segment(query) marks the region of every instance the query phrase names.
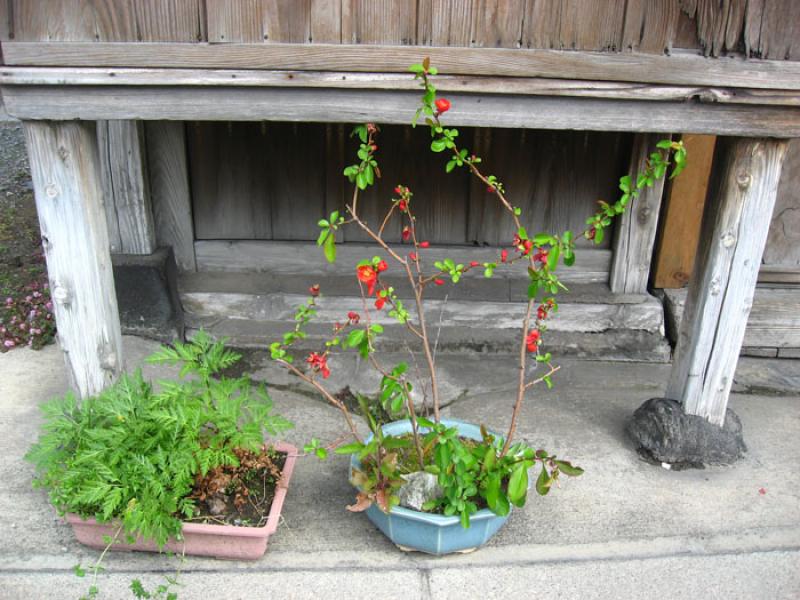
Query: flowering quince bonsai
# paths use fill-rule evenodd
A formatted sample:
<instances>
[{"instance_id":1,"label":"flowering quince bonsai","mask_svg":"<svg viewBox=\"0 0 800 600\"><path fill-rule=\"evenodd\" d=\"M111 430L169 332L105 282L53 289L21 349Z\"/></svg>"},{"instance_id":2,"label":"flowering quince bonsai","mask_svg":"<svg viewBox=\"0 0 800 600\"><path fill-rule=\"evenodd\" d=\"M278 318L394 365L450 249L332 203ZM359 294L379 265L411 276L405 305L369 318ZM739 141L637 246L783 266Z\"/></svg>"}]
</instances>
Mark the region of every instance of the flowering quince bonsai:
<instances>
[{"instance_id":1,"label":"flowering quince bonsai","mask_svg":"<svg viewBox=\"0 0 800 600\"><path fill-rule=\"evenodd\" d=\"M499 251L497 262L460 262L449 258L429 265L424 256L431 243L419 238L411 189L401 184L395 187L382 222L376 227L362 219L359 210L359 193L372 185L380 173L376 156L379 127L371 123L356 126L352 134L359 138L358 163L345 167L344 174L355 185L345 215L335 212L319 222L318 243L330 263L336 260L335 232L345 225L356 225L374 241L381 254L361 261L354 267L362 298L360 313L351 311L336 325L321 351L308 354L305 369L291 356L292 345L306 337L305 326L315 315L319 286L312 286L310 299L296 310L296 327L270 346L272 358L310 385L343 414L353 441L335 448L335 453L356 455L362 468L355 471L353 482L358 489L357 502L348 509L360 512L374 503L386 513L399 503L398 491L405 483L404 476L421 470L435 475L442 494L421 507L426 511L459 516L464 527L469 527L470 516L485 507L501 516L508 514L511 505L522 506L526 500L530 469L538 467L535 488L540 495L547 494L562 474L575 477L584 471L546 451L514 440L519 414L527 392L539 383L551 388L553 375L559 370L544 347L547 320L559 309L554 296L565 287L554 273L560 263L570 267L575 261L575 237L572 232L529 234L521 221L521 210L508 200L503 183L480 169L483 160L457 144L458 130L444 126L443 115L453 109L449 100L437 96L430 78L438 73L427 58L409 69L425 91L412 125L422 117L430 130L432 152L447 155L446 173L462 167L479 179L507 212L517 230L512 240ZM527 309L519 331L518 387L506 435L494 435L481 426L482 441L464 439L441 421L439 389L429 330L425 317L424 293L429 286L454 285L475 271L490 279L497 268L512 268L520 263L526 267L529 278ZM381 375L379 401L390 415L404 415L410 422L411 434L396 436L384 434L372 415L367 398L358 398L374 435L362 440L347 406L323 385L331 371L329 359L341 350L356 349ZM620 179L621 196L613 205L600 200L598 211L587 219L583 237L599 245L614 217L622 213L644 188L665 176L671 163L673 178L684 168L687 154L681 142L666 140L658 143L643 171L634 178L626 175ZM390 366L382 364L374 351L376 338L383 333L383 326L373 322L373 314L383 310L406 327L418 341L427 366L425 381L412 381L406 362ZM410 284L415 313L410 312L394 289L382 280L383 273L393 268L403 272ZM401 245L387 243L383 235L391 219L401 219ZM529 380L525 366L530 358L544 366L544 374ZM328 450L315 438L305 449L324 459ZM432 406L430 415L414 404L413 384L422 390L423 406Z\"/></svg>"}]
</instances>

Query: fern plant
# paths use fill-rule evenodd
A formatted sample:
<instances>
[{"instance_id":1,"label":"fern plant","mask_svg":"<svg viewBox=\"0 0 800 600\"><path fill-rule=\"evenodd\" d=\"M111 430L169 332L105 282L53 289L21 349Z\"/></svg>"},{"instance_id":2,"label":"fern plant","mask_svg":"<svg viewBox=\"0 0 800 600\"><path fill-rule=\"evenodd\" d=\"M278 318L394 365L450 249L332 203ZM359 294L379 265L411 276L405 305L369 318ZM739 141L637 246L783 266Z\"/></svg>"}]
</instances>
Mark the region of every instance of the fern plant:
<instances>
[{"instance_id":1,"label":"fern plant","mask_svg":"<svg viewBox=\"0 0 800 600\"><path fill-rule=\"evenodd\" d=\"M191 518L195 511L194 501L189 497L196 477L218 466L239 464L233 449L241 448L258 451L264 443L264 434L276 435L294 425L272 411L272 403L263 385L255 387L247 377L231 378L220 376L220 372L236 363L242 357L224 346L224 341L215 342L203 331L190 343L175 343L173 347L164 346L146 360L151 363L181 365L180 380L159 382L159 391L144 380L140 371L127 375L95 397L78 400L72 393L43 405L45 420L40 438L25 457L36 465L35 486L47 489L52 503L60 513L75 513L84 517L95 517L99 522L118 521L129 542L137 536L154 540L161 548L170 537L181 538L181 518Z\"/></svg>"}]
</instances>

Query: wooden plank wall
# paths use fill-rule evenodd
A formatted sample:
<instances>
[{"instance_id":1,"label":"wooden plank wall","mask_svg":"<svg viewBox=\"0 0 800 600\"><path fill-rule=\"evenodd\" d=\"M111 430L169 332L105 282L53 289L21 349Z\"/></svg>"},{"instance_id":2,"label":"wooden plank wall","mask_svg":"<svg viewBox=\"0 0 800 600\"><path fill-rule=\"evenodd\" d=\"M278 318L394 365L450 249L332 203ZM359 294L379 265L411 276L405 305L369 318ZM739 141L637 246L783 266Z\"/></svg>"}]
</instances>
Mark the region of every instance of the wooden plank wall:
<instances>
[{"instance_id":1,"label":"wooden plank wall","mask_svg":"<svg viewBox=\"0 0 800 600\"><path fill-rule=\"evenodd\" d=\"M629 51L658 54L677 49L692 49L713 57L735 52L758 58L800 60L800 2L793 0L548 0L139 0L0 0L0 22L0 38L24 41L102 41L247 42L379 44Z\"/></svg>"},{"instance_id":2,"label":"wooden plank wall","mask_svg":"<svg viewBox=\"0 0 800 600\"><path fill-rule=\"evenodd\" d=\"M770 227L769 235L762 261L763 265L769 267L778 267L800 273L800 140L796 139L790 142L785 160L783 165L776 203Z\"/></svg>"},{"instance_id":3,"label":"wooden plank wall","mask_svg":"<svg viewBox=\"0 0 800 600\"><path fill-rule=\"evenodd\" d=\"M13 38L17 41L78 41L161 42L165 41L182 42L194 42L206 40L204 0L139 0L132 2L125 0L10 0Z\"/></svg>"},{"instance_id":4,"label":"wooden plank wall","mask_svg":"<svg viewBox=\"0 0 800 600\"><path fill-rule=\"evenodd\" d=\"M256 123L203 123L192 123L187 127L196 238L206 239L314 240L317 220L337 209L342 209L351 189L341 173L345 165L354 160L356 144L344 127L320 124ZM484 167L504 181L511 200L523 209L527 224L535 231L573 229L579 231L598 198L612 199L630 152L630 135L606 133L496 130L462 128L460 138L463 144L485 158ZM364 193L360 204L363 217L373 224L384 216L393 188L400 182L415 191L414 206L422 238L441 244L499 245L510 242L514 229L497 205L496 199L462 169L449 175L444 172L445 157L430 152L427 131L401 126L385 126L380 135L378 157L383 176L374 187ZM357 229L347 228L342 241L367 241ZM401 224L396 220L389 226L387 238L399 242Z\"/></svg>"}]
</instances>

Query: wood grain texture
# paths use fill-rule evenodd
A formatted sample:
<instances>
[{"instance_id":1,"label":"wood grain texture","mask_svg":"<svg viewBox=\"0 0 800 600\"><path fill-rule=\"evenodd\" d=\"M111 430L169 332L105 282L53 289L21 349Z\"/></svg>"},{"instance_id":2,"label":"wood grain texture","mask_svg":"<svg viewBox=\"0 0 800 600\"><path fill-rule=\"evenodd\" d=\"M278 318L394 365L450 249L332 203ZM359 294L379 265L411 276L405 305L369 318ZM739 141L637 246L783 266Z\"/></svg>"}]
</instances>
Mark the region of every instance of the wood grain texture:
<instances>
[{"instance_id":1,"label":"wood grain texture","mask_svg":"<svg viewBox=\"0 0 800 600\"><path fill-rule=\"evenodd\" d=\"M612 293L646 293L650 272L664 186L664 179L659 179L650 187L643 188L639 196L617 220L614 231L614 252L609 282ZM663 139L671 139L669 134L650 134L634 135L633 145L628 173L635 184L638 173L645 170L650 153L656 151L656 144Z\"/></svg>"},{"instance_id":2,"label":"wood grain texture","mask_svg":"<svg viewBox=\"0 0 800 600\"><path fill-rule=\"evenodd\" d=\"M319 43L337 44L342 42L342 0L311 0L309 17L310 37L312 42Z\"/></svg>"},{"instance_id":3,"label":"wood grain texture","mask_svg":"<svg viewBox=\"0 0 800 600\"><path fill-rule=\"evenodd\" d=\"M342 0L342 44L367 44L412 45L416 42L416 0ZM419 55L416 60L411 62L419 62Z\"/></svg>"},{"instance_id":4,"label":"wood grain texture","mask_svg":"<svg viewBox=\"0 0 800 600\"><path fill-rule=\"evenodd\" d=\"M748 56L780 60L787 59L796 60L800 59L800 4L791 0L749 0L747 4L744 31L744 44Z\"/></svg>"},{"instance_id":5,"label":"wood grain texture","mask_svg":"<svg viewBox=\"0 0 800 600\"><path fill-rule=\"evenodd\" d=\"M64 354L72 387L83 397L96 394L115 379L123 367L122 343L105 217L102 201L96 133L91 123L26 123L24 127L30 160L36 201L58 329L58 338Z\"/></svg>"},{"instance_id":6,"label":"wood grain texture","mask_svg":"<svg viewBox=\"0 0 800 600\"><path fill-rule=\"evenodd\" d=\"M440 0L420 0L418 4L417 31L417 44L424 46L470 46L472 39L472 30L473 8L476 3L472 0L452 0L447 2Z\"/></svg>"},{"instance_id":7,"label":"wood grain texture","mask_svg":"<svg viewBox=\"0 0 800 600\"><path fill-rule=\"evenodd\" d=\"M252 148L264 149L268 142L266 131L259 126L247 123L215 123L206 122L187 124L187 134L195 232L196 239L255 239L272 239L273 228L271 207L266 200L267 190L270 184L268 172L268 161L266 152L251 152Z\"/></svg>"},{"instance_id":8,"label":"wood grain texture","mask_svg":"<svg viewBox=\"0 0 800 600\"><path fill-rule=\"evenodd\" d=\"M147 41L152 42L196 42L203 39L200 28L200 0L140 0L133 2L112 0L8 0L14 20L15 39L20 41L119 42Z\"/></svg>"},{"instance_id":9,"label":"wood grain texture","mask_svg":"<svg viewBox=\"0 0 800 600\"><path fill-rule=\"evenodd\" d=\"M784 141L730 138L717 143L718 165L704 216L697 261L689 290L684 317L681 322L667 397L681 401L686 412L701 416L718 425L723 423L736 364L745 333L745 328L752 305L759 265L766 241L782 163L788 144Z\"/></svg>"},{"instance_id":10,"label":"wood grain texture","mask_svg":"<svg viewBox=\"0 0 800 600\"><path fill-rule=\"evenodd\" d=\"M196 42L205 40L201 6L201 0L138 0L134 5L139 40L146 42Z\"/></svg>"},{"instance_id":11,"label":"wood grain texture","mask_svg":"<svg viewBox=\"0 0 800 600\"><path fill-rule=\"evenodd\" d=\"M748 61L731 57L712 60L690 54L676 54L669 56L623 53L579 52L533 49L523 51L501 48L426 48L423 53L417 48L359 45L307 44L164 44L62 43L14 42L3 47L6 64L20 66L180 68L217 69L221 68L383 72L407 73L408 65L419 61L422 55L429 55L442 74L479 75L518 77L549 77L559 79L584 79L592 81L623 81L647 83L776 89L800 89L800 66L797 62L772 60Z\"/></svg>"},{"instance_id":12,"label":"wood grain texture","mask_svg":"<svg viewBox=\"0 0 800 600\"><path fill-rule=\"evenodd\" d=\"M558 0L526 0L522 40L522 47L561 50L561 45L560 35L562 12L562 3Z\"/></svg>"},{"instance_id":13,"label":"wood grain texture","mask_svg":"<svg viewBox=\"0 0 800 600\"><path fill-rule=\"evenodd\" d=\"M271 87L405 90L417 90L419 84L406 74L300 71L276 71L109 68L7 67L0 70L0 85L52 85L148 86ZM800 107L800 91L708 87L704 86L673 86L618 82L607 82L536 78L506 78L500 77L439 75L436 79L436 87L441 92L450 92L580 97L624 100L681 101L704 103L769 105Z\"/></svg>"},{"instance_id":14,"label":"wood grain texture","mask_svg":"<svg viewBox=\"0 0 800 600\"><path fill-rule=\"evenodd\" d=\"M694 265L700 231L700 226L710 178L716 140L716 136L696 135L689 134L681 137L690 158L682 174L668 185L660 234L657 246L653 285L657 288L680 288L688 284Z\"/></svg>"},{"instance_id":15,"label":"wood grain texture","mask_svg":"<svg viewBox=\"0 0 800 600\"><path fill-rule=\"evenodd\" d=\"M625 0L596 0L592 2L585 2L581 0L562 0L560 27L560 47L564 49L614 51L622 47L625 4Z\"/></svg>"},{"instance_id":16,"label":"wood grain texture","mask_svg":"<svg viewBox=\"0 0 800 600\"><path fill-rule=\"evenodd\" d=\"M595 209L598 198L611 199L617 192L617 180L624 168L628 141L624 135L603 133L499 130L479 130L475 145L476 154L485 158L483 166L488 173L495 174L504 184L509 200L522 209L522 221L528 231L560 233L566 230L582 231L585 220ZM468 241L475 244L509 245L515 231L513 223L494 195L488 193L485 186L473 178L470 197ZM574 165L581 165L581 177L574 177ZM588 244L583 239L578 239L578 246ZM610 241L604 241L603 247L608 247Z\"/></svg>"},{"instance_id":17,"label":"wood grain texture","mask_svg":"<svg viewBox=\"0 0 800 600\"><path fill-rule=\"evenodd\" d=\"M652 2L645 0L628 0L625 10L625 15L621 49L654 54L670 54L679 27L680 7L677 2Z\"/></svg>"},{"instance_id":18,"label":"wood grain texture","mask_svg":"<svg viewBox=\"0 0 800 600\"><path fill-rule=\"evenodd\" d=\"M144 126L143 122L113 120L102 122L98 125L98 145L101 161L104 196L109 227L112 252L127 254L150 254L156 250L156 241L151 202L144 135Z\"/></svg>"},{"instance_id":19,"label":"wood grain texture","mask_svg":"<svg viewBox=\"0 0 800 600\"><path fill-rule=\"evenodd\" d=\"M265 34L264 27L264 5L262 0L205 0L208 24L208 40L215 43L234 42L263 42Z\"/></svg>"},{"instance_id":20,"label":"wood grain texture","mask_svg":"<svg viewBox=\"0 0 800 600\"><path fill-rule=\"evenodd\" d=\"M745 332L744 346L752 348L800 348L800 296L795 289L770 289L759 285L755 292ZM668 318L680 324L684 312L687 293L685 289L667 291L667 300L665 308L672 313Z\"/></svg>"},{"instance_id":21,"label":"wood grain texture","mask_svg":"<svg viewBox=\"0 0 800 600\"><path fill-rule=\"evenodd\" d=\"M279 43L307 43L311 41L310 23L311 11L311 0L262 0L262 13L264 40Z\"/></svg>"},{"instance_id":22,"label":"wood grain texture","mask_svg":"<svg viewBox=\"0 0 800 600\"><path fill-rule=\"evenodd\" d=\"M156 239L159 246L172 246L177 266L181 271L194 271L196 267L194 251L194 229L192 217L185 124L181 122L152 121L145 124L148 166Z\"/></svg>"},{"instance_id":23,"label":"wood grain texture","mask_svg":"<svg viewBox=\"0 0 800 600\"><path fill-rule=\"evenodd\" d=\"M326 186L324 169L320 167L325 164L325 142L324 125L315 123L269 123L260 126L265 143L260 148L249 145L242 148L241 153L263 153L266 161L266 183L263 190L254 190L253 200L265 202L271 212L272 234L268 239L285 240L315 240L318 233L317 222L325 216L325 194ZM264 239L261 235L253 236Z\"/></svg>"},{"instance_id":24,"label":"wood grain texture","mask_svg":"<svg viewBox=\"0 0 800 600\"><path fill-rule=\"evenodd\" d=\"M777 198L763 259L764 265L800 270L800 140L791 140L783 167L777 194Z\"/></svg>"},{"instance_id":25,"label":"wood grain texture","mask_svg":"<svg viewBox=\"0 0 800 600\"><path fill-rule=\"evenodd\" d=\"M244 121L257 120L354 123L368 120L389 124L411 123L419 98L418 92L363 90L280 88L206 88L201 95L191 88L169 87L126 87L123 94L116 88L97 86L65 87L43 86L2 86L2 91L8 113L19 118L68 120L73 119L216 120ZM503 128L564 129L599 131L638 131L643 132L676 131L725 135L800 137L800 111L790 107L735 105L712 105L663 102L654 103L584 98L480 95L452 93L448 95L456 108L448 114L448 123L457 126L490 126Z\"/></svg>"},{"instance_id":26,"label":"wood grain texture","mask_svg":"<svg viewBox=\"0 0 800 600\"><path fill-rule=\"evenodd\" d=\"M481 0L473 3L472 11L472 23L471 42L473 46L484 48L519 48L521 43L524 19L525 2L518 0Z\"/></svg>"}]
</instances>

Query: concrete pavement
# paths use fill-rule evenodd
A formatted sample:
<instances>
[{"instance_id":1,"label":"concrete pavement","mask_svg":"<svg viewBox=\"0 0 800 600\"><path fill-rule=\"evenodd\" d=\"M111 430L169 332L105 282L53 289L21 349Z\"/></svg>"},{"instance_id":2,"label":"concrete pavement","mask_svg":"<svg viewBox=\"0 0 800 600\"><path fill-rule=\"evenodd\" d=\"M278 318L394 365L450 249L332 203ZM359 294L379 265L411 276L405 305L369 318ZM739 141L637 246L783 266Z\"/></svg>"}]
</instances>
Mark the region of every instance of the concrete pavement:
<instances>
[{"instance_id":1,"label":"concrete pavement","mask_svg":"<svg viewBox=\"0 0 800 600\"><path fill-rule=\"evenodd\" d=\"M264 558L255 562L233 562L189 557L182 566L180 598L343 598L373 596L383 599L446 598L800 598L800 472L800 396L733 394L731 404L743 421L749 452L736 466L676 472L641 462L624 435L624 421L641 402L663 391L669 365L565 361L553 391L539 390L525 408L518 435L586 468L584 477L562 481L562 487L543 499L533 494L525 508L514 512L503 530L484 548L472 554L437 558L398 551L363 517L343 510L353 497L346 479L346 457L334 457L323 464L309 457L298 464L284 509L284 520ZM0 355L0 505L5 529L0 537L0 598L78 598L89 584L72 573L73 564L90 564L99 554L76 543L68 527L61 523L42 492L30 488L32 469L21 458L36 435L40 421L37 404L66 390L66 376L59 350L54 345L40 352L21 350ZM514 358L501 355L440 355L449 415L503 430L514 376ZM286 439L299 445L313 436L333 441L343 429L337 412L306 393L298 393L294 381L254 360L251 369L274 384L272 395L278 409L298 424ZM101 598L130 598L127 587L133 577L154 585L175 568L175 559L143 553L113 553L107 560L108 573L100 577ZM368 392L373 383L358 365L340 363L341 381ZM125 337L129 365L137 365L156 344ZM165 371L147 367L146 374L163 377Z\"/></svg>"}]
</instances>

